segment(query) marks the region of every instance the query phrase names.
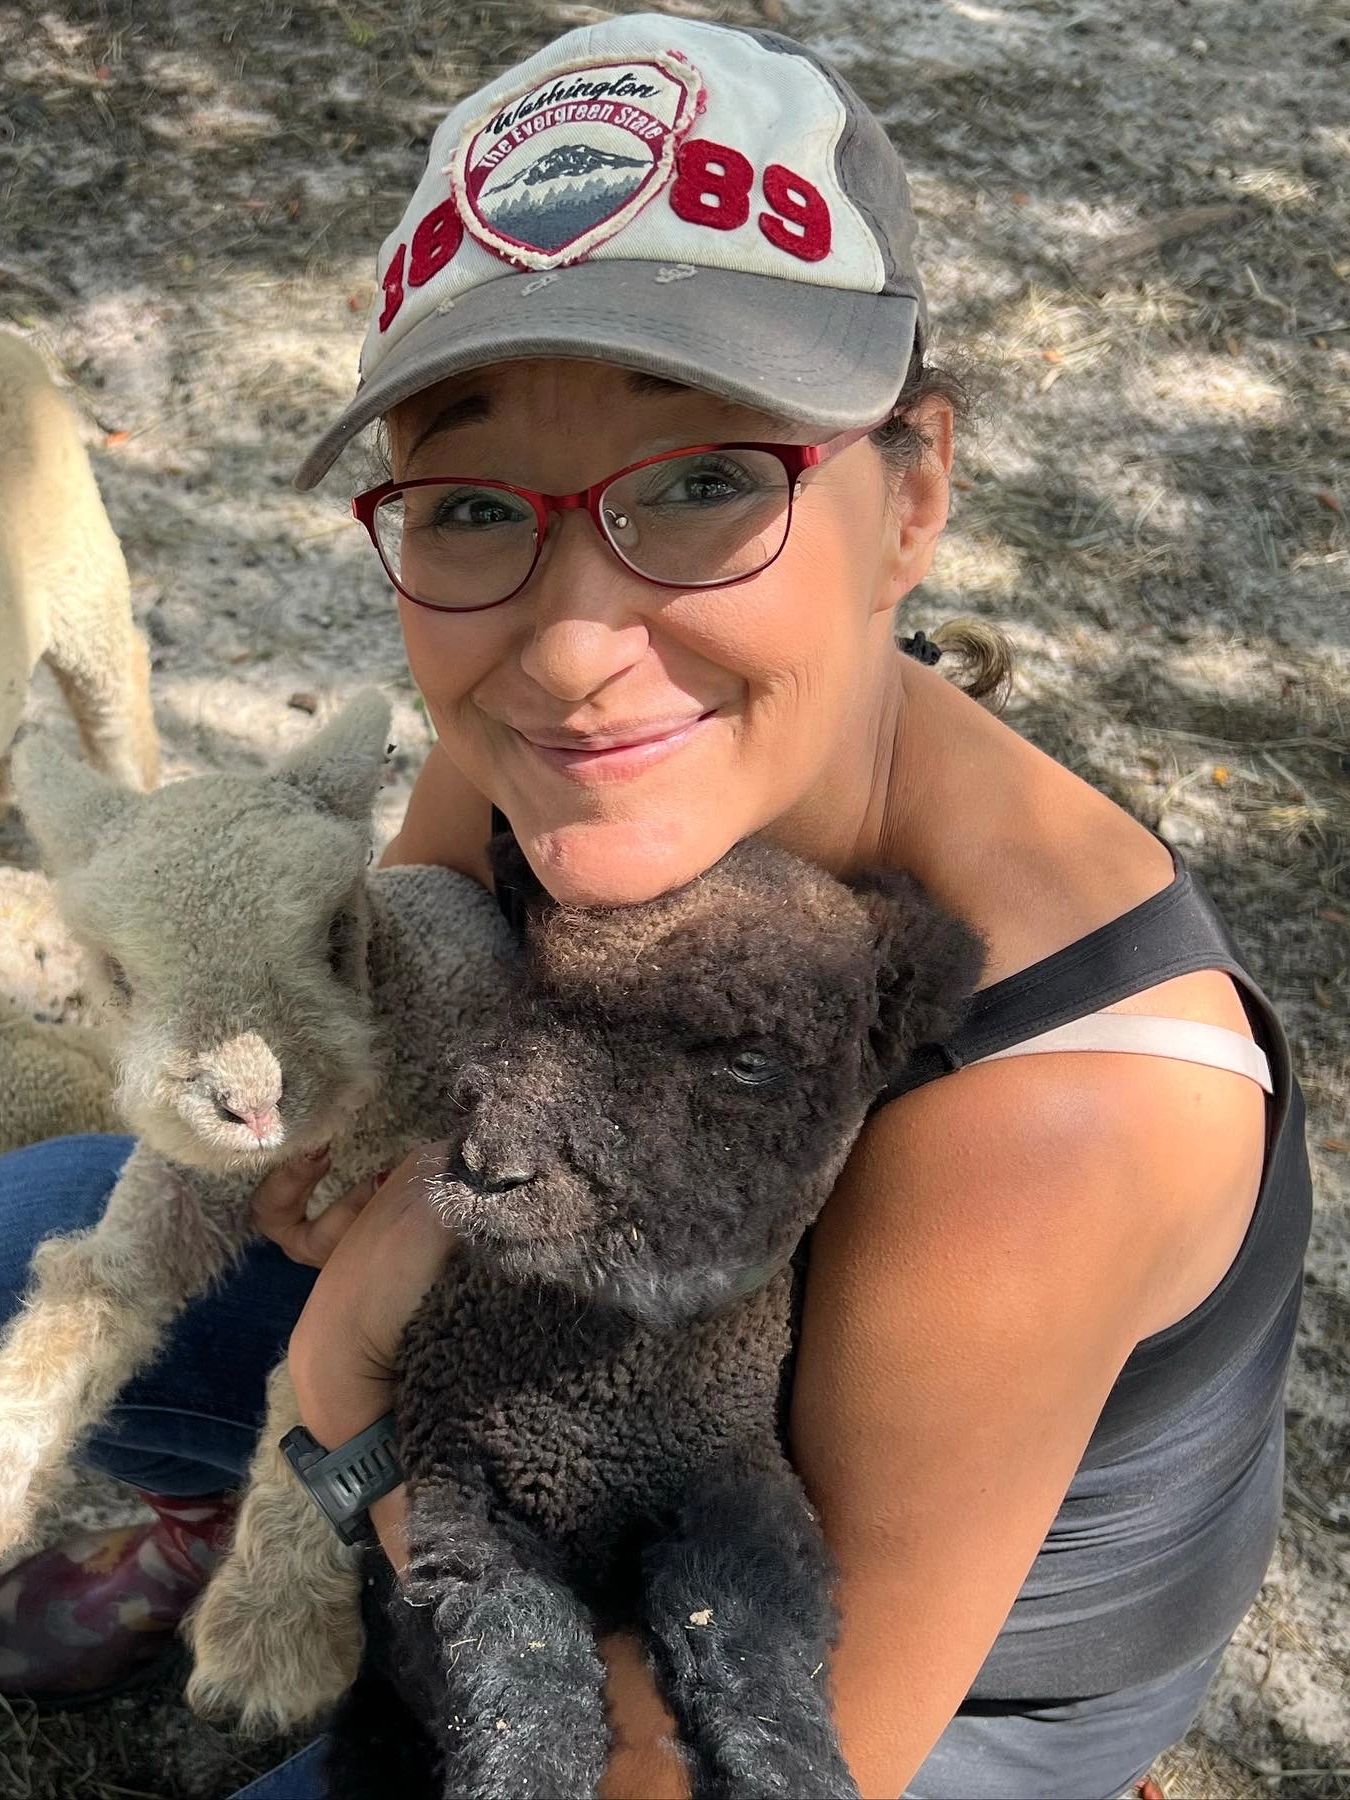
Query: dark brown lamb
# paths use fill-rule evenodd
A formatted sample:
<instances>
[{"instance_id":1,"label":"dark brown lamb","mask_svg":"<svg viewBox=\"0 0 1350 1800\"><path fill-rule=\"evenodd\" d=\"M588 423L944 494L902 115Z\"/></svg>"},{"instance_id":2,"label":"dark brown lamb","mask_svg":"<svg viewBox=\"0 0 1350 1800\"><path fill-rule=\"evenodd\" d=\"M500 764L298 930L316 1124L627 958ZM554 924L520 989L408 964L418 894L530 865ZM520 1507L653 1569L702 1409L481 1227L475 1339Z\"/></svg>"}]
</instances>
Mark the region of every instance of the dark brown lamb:
<instances>
[{"instance_id":1,"label":"dark brown lamb","mask_svg":"<svg viewBox=\"0 0 1350 1800\"><path fill-rule=\"evenodd\" d=\"M856 1796L832 1727L824 1669L834 1630L828 1555L814 1514L786 1455L784 1429L803 1235L827 1198L874 1099L918 1046L949 1034L980 972L981 945L906 877L883 873L846 884L754 840L683 890L638 908L567 910L536 894L528 903L521 982L503 1030L454 1076L454 1149L435 1200L463 1248L417 1314L404 1341L398 1423L412 1499L409 1576L401 1594L384 1583L382 1645L336 1722L332 1780L337 1800L440 1794L460 1800L546 1800L594 1794L609 1752L596 1634L622 1625L639 1631L680 1729L696 1800ZM498 879L528 884L520 852L498 840Z\"/></svg>"}]
</instances>

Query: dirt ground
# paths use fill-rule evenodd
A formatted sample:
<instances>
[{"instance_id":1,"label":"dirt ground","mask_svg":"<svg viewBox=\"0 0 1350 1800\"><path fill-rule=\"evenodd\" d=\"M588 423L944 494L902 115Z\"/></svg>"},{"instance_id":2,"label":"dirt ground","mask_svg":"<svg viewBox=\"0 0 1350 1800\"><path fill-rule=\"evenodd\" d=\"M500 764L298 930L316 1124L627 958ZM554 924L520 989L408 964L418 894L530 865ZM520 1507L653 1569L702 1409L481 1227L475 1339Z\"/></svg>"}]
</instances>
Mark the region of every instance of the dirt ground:
<instances>
[{"instance_id":1,"label":"dirt ground","mask_svg":"<svg viewBox=\"0 0 1350 1800\"><path fill-rule=\"evenodd\" d=\"M908 628L974 612L1006 630L1019 656L1010 720L1176 843L1212 888L1286 1021L1309 1100L1319 1204L1290 1410L1288 1520L1271 1572L1195 1731L1167 1766L1171 1796L1350 1796L1350 1643L1344 1599L1350 1560L1347 990L1350 986L1350 616L1345 427L1350 386L1350 127L1344 105L1350 20L1335 0L1135 0L1124 26L1115 0L819 0L742 0L717 10L682 0L669 11L781 24L833 56L893 129L912 173L939 354L974 359L983 417L964 445L953 524L934 576L907 612ZM0 314L43 346L72 384L152 645L167 776L259 763L298 739L357 685L375 680L395 699L399 750L381 821L391 831L428 740L377 566L342 509L361 472L351 456L316 498L287 485L302 449L349 394L377 243L401 211L437 119L456 95L599 8L534 0L297 1L0 0ZM151 1696L61 1718L0 1706L2 1800L218 1800L282 1753L191 1721L168 1682ZM81 1016L79 977L19 824L0 821L0 988L53 1016ZM52 684L38 679L31 716L70 736Z\"/></svg>"}]
</instances>

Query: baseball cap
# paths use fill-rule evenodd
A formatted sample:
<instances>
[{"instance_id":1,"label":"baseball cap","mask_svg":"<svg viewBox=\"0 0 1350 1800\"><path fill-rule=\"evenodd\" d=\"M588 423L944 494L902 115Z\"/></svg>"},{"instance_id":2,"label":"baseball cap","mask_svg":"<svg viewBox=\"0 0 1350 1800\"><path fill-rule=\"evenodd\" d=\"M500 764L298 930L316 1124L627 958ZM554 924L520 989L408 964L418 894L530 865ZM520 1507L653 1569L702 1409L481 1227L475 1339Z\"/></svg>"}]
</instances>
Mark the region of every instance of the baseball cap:
<instances>
[{"instance_id":1,"label":"baseball cap","mask_svg":"<svg viewBox=\"0 0 1350 1800\"><path fill-rule=\"evenodd\" d=\"M904 168L878 120L827 62L777 32L637 13L571 31L454 106L433 135L425 171L400 221L378 252L377 286L354 398L312 449L294 478L297 488L313 488L356 433L402 399L448 376L495 362L542 356L598 360L672 379L827 431L842 431L883 419L897 396L927 320L914 254L915 224Z\"/></svg>"}]
</instances>

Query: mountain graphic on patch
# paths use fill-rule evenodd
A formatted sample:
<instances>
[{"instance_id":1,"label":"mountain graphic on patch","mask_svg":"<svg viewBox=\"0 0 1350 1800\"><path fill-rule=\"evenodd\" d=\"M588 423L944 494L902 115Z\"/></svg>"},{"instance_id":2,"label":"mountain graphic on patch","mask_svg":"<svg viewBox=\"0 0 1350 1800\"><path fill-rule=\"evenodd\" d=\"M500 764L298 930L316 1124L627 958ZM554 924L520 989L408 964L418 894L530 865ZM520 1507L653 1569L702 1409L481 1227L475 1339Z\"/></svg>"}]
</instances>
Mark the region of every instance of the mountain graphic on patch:
<instances>
[{"instance_id":1,"label":"mountain graphic on patch","mask_svg":"<svg viewBox=\"0 0 1350 1800\"><path fill-rule=\"evenodd\" d=\"M652 168L650 160L609 152L580 142L552 148L519 173L479 194L478 209L500 233L547 250L559 249L611 215L640 186Z\"/></svg>"}]
</instances>

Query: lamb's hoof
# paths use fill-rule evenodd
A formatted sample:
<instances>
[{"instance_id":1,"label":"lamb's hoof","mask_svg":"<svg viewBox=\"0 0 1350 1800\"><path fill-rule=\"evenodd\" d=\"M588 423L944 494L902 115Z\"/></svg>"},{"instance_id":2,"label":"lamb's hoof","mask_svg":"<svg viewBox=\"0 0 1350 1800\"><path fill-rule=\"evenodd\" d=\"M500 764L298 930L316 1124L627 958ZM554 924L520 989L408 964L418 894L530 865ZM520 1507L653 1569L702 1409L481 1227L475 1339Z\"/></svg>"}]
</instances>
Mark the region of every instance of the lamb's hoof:
<instances>
[{"instance_id":1,"label":"lamb's hoof","mask_svg":"<svg viewBox=\"0 0 1350 1800\"><path fill-rule=\"evenodd\" d=\"M195 1662L185 1690L189 1707L204 1719L232 1721L244 1734L269 1735L306 1727L335 1706L357 1677L363 1641L356 1591L346 1605L318 1606L310 1594L287 1595L271 1589L259 1595L239 1578L233 1564L227 1560L183 1625Z\"/></svg>"}]
</instances>

